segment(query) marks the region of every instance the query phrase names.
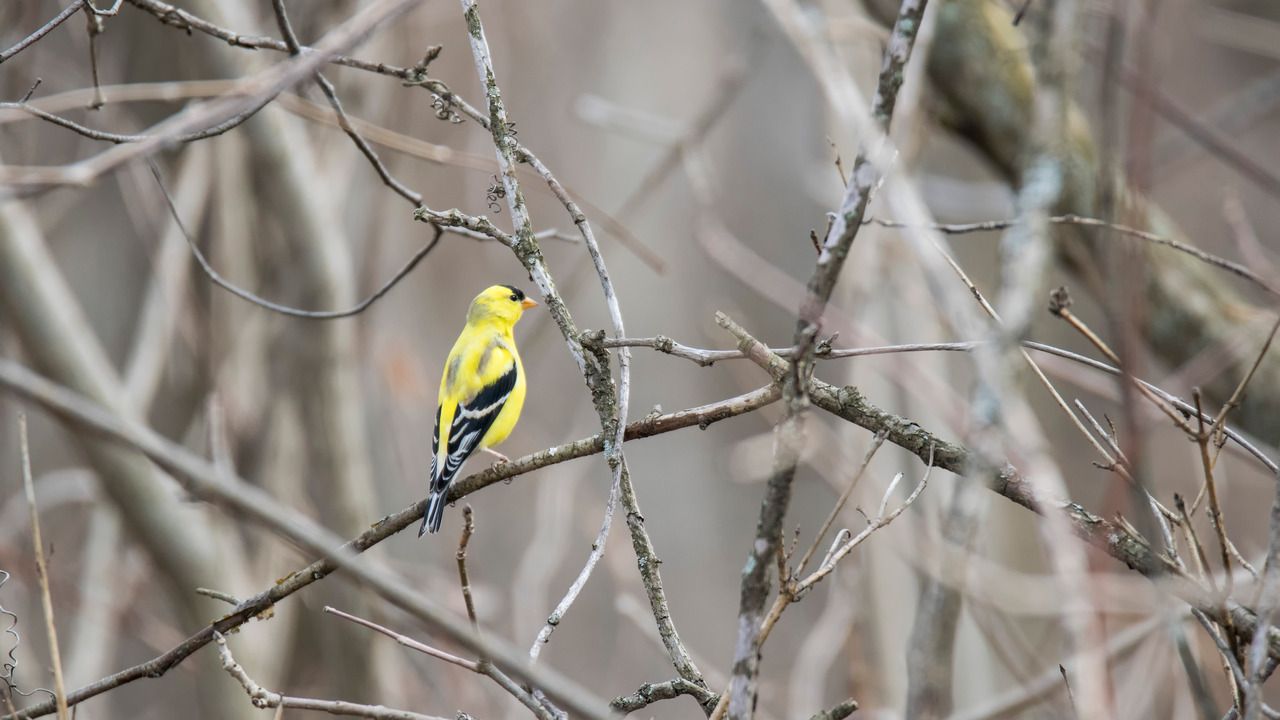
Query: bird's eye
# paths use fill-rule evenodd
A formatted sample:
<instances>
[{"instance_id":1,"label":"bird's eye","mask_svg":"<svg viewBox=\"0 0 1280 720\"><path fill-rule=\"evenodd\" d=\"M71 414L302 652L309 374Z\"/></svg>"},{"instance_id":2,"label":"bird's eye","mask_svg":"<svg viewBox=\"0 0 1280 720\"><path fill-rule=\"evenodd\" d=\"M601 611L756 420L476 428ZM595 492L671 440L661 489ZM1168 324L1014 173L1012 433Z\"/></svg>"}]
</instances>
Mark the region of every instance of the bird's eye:
<instances>
[{"instance_id":1,"label":"bird's eye","mask_svg":"<svg viewBox=\"0 0 1280 720\"><path fill-rule=\"evenodd\" d=\"M514 302L518 300L517 296L514 294L513 293L510 297L510 300Z\"/></svg>"}]
</instances>

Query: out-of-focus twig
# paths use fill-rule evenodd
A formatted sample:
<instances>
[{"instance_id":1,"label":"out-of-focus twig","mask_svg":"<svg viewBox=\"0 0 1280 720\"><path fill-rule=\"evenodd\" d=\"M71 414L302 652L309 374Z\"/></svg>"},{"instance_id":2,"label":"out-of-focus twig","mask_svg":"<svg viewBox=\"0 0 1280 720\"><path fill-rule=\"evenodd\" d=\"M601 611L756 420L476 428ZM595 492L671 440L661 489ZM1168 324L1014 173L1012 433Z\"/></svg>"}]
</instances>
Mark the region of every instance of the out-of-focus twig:
<instances>
[{"instance_id":1,"label":"out-of-focus twig","mask_svg":"<svg viewBox=\"0 0 1280 720\"><path fill-rule=\"evenodd\" d=\"M24 413L19 413L18 419L20 448L21 452L23 485L28 503L38 582L40 590L44 621L49 645L55 685L54 699L56 703L57 716L59 720L69 720L69 714L61 659L54 617L47 566L45 559L34 490L26 417Z\"/></svg>"},{"instance_id":2,"label":"out-of-focus twig","mask_svg":"<svg viewBox=\"0 0 1280 720\"><path fill-rule=\"evenodd\" d=\"M1273 295L1280 295L1280 290L1276 289L1267 279L1242 264L1228 260L1178 240L1129 226L1100 219L1067 214L1048 217L1048 223L1107 229L1157 245L1167 247L1191 256L1204 263L1246 279ZM991 232L1009 229L1016 223L1016 218L959 224L933 223L929 228L948 235L961 235L979 232ZM866 219L863 223L872 223L883 227L903 229L910 227L904 223L874 217Z\"/></svg>"},{"instance_id":3,"label":"out-of-focus twig","mask_svg":"<svg viewBox=\"0 0 1280 720\"><path fill-rule=\"evenodd\" d=\"M323 611L367 628L391 638L401 645L452 664L456 665L472 672L479 672L477 662L458 657L425 644L366 619L346 613L330 606L326 606Z\"/></svg>"},{"instance_id":4,"label":"out-of-focus twig","mask_svg":"<svg viewBox=\"0 0 1280 720\"><path fill-rule=\"evenodd\" d=\"M851 699L847 699L830 708L819 712L813 715L809 720L843 720L857 710L859 706L855 700Z\"/></svg>"},{"instance_id":5,"label":"out-of-focus twig","mask_svg":"<svg viewBox=\"0 0 1280 720\"><path fill-rule=\"evenodd\" d=\"M311 75L333 54L341 52L365 39L381 26L408 11L422 0L383 0L361 10L341 25L331 31L309 52L239 81L228 95L183 111L152 127L146 136L134 142L127 142L72 164L56 167L9 169L0 178L6 185L4 195L22 197L65 185L82 186L92 183L97 177L129 161L146 156L194 134L208 136L236 126L270 102L279 92Z\"/></svg>"}]
</instances>

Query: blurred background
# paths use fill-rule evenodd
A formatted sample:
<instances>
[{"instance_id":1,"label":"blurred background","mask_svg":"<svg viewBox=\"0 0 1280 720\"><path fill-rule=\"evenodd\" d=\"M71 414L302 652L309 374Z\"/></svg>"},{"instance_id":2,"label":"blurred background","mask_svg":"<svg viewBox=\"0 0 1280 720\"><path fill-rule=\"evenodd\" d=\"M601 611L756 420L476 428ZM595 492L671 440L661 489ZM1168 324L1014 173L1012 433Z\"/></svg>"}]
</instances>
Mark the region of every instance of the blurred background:
<instances>
[{"instance_id":1,"label":"blurred background","mask_svg":"<svg viewBox=\"0 0 1280 720\"><path fill-rule=\"evenodd\" d=\"M0 202L0 352L213 459L347 538L426 495L437 381L472 296L495 282L537 291L507 247L450 234L388 295L355 319L321 322L282 317L216 289L195 263L145 163L128 164L84 186L48 189ZM489 1L481 9L505 103L520 138L578 198L601 241L630 337L668 336L695 348L733 348L712 317L722 310L770 346L787 347L828 213L838 208L860 139L838 119L769 2ZM854 551L833 575L785 613L762 652L760 718L805 718L852 696L862 717L1070 717L1058 664L1075 667L1042 522L1028 511L956 476L936 470L917 504ZM1051 147L1069 169L1055 213L1094 214L1184 240L1273 278L1280 209L1280 14L1271 2L1077 2L1068 130ZM76 435L36 410L31 415L36 490L67 687L76 688L165 652L230 607L193 592L208 586L244 599L313 560L262 530L184 496L172 480L137 456ZM433 235L341 132L315 83L302 83L233 131L156 154L184 223L225 278L272 301L305 309L345 309L374 291ZM891 128L897 163L942 224L1009 220L1032 147L1037 29L1054 2L1011 0L931 0ZM1063 226L1054 230L1058 251L1038 291L1028 337L1104 360L1081 336L1042 310L1050 287L1070 285L1076 313L1123 353L1133 372L1186 399L1200 386L1213 414L1255 358L1270 326L1265 296L1230 274L1187 263L1175 252ZM659 556L673 621L714 692L724 689L733 660L741 570L752 543L781 404L723 422L626 443L636 493ZM184 31L129 0L93 34L81 12L0 66L0 101L18 102L39 77L31 104L97 130L134 134L288 56ZM293 695L379 704L440 716L517 717L528 713L491 683L320 612L330 604L455 651L405 615L345 582L340 573L297 594L229 639L238 659L263 687ZM527 648L586 560L603 518L610 470L599 455L539 470L467 497L477 516L468 562L481 620L489 631ZM1180 603L1109 557L1090 549L1088 594L1104 629L1116 717L1203 718L1194 687L1202 679L1219 714L1232 702L1214 645ZM438 210L456 207L510 229L509 210L488 198L496 167L490 134L474 123L438 120L431 93L376 74L331 65L324 72L393 175ZM602 563L540 657L607 699L676 677L656 634L624 523L616 520ZM823 327L839 347L970 340L952 332L915 253L896 230L868 224L857 238ZM816 374L957 443L976 430L974 360L966 353L912 353L820 362ZM1067 360L1036 355L1063 396L1115 421L1123 446L1156 499L1195 498L1202 482L1198 447L1150 406L1126 404L1116 379ZM22 639L0 634L0 657L13 648L18 688L52 687L20 467L15 401L0 397L0 569L12 573L0 593ZM515 329L530 384L523 419L501 451L513 458L599 432L590 396L552 319L538 308ZM81 717L260 716L208 648L164 676L99 696L78 708ZM429 73L479 108L484 105L458 4L426 0L350 54L407 68L441 44ZM630 418L715 402L768 384L761 369L740 359L708 367L636 347ZM1027 399L1070 498L1100 515L1135 517L1128 491L1027 371L1008 378ZM787 521L805 549L870 445L872 434L815 410ZM551 271L580 328L610 328L599 282L570 216L526 167L520 175L532 217ZM897 2L802 2L791 17L831 46L869 99ZM371 550L426 596L464 613L454 559L462 512L450 507L439 536L403 532ZM1226 530L1245 560L1262 564L1274 477L1228 445L1217 473ZM10 108L0 111L0 155L7 166L59 166L98 154L109 146ZM898 471L906 474L895 504L924 473L918 458L886 444L837 521L858 532ZM1253 382L1237 428L1268 450L1280 437L1280 364L1267 360ZM181 9L244 36L279 36L269 2L179 0ZM988 297L1001 297L1001 231L949 236L956 259ZM16 44L64 9L65 0L10 0L0 5L0 47ZM300 41L309 45L370 1L287 2ZM657 718L699 717L693 700L679 697L639 711ZM1235 597L1249 603L1254 583L1242 572ZM898 221L877 196L867 215Z\"/></svg>"}]
</instances>

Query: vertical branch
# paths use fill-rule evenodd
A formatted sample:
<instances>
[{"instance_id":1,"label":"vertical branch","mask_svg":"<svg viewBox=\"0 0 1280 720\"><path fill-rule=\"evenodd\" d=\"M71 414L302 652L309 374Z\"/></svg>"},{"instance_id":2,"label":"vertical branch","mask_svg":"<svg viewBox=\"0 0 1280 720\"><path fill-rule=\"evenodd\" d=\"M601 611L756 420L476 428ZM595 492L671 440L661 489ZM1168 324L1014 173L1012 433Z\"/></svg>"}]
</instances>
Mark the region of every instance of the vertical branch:
<instances>
[{"instance_id":1,"label":"vertical branch","mask_svg":"<svg viewBox=\"0 0 1280 720\"><path fill-rule=\"evenodd\" d=\"M989 362L982 385L1003 403L1008 432L1028 455L1028 469L1039 481L1061 486L1061 480L1041 436L1027 432L1035 418L1009 385L1013 372L1009 365L1039 303L1051 253L1049 215L1062 197L1068 174L1062 152L1068 132L1070 99L1079 49L1080 19L1076 0L1054 0L1041 9L1037 30L1032 36L1036 81L1031 110L1031 153L1021 178L1017 201L1019 215L1015 224L1002 239L1002 290L998 329L994 331L1000 347L999 356L992 357L996 349L981 350ZM1072 541L1072 531L1061 513L1048 513L1044 527L1046 549L1064 594L1070 599L1063 613L1063 623L1081 658L1077 687L1083 717L1104 718L1113 716L1101 626L1085 585L1089 565L1082 548ZM1145 500L1134 509L1145 518L1151 517ZM1068 406L1062 408L1075 423L1080 422ZM1002 422L995 416L982 419L992 425ZM978 403L979 407L993 407L992 403ZM1057 400L1055 389L1045 383Z\"/></svg>"},{"instance_id":2,"label":"vertical branch","mask_svg":"<svg viewBox=\"0 0 1280 720\"><path fill-rule=\"evenodd\" d=\"M761 644L761 626L770 590L769 570L780 547L782 531L804 435L804 413L810 403L805 389L813 371L814 345L822 316L860 226L871 194L880 177L875 165L868 160L874 148L862 147L855 161L852 180L824 241L801 308L794 336L794 359L782 386L786 417L776 430L773 469L766 487L752 549L742 573L737 638L727 710L733 720L744 720L754 715ZM871 114L881 133L887 130L926 3L925 0L904 0L885 51ZM714 717L724 711L718 706Z\"/></svg>"},{"instance_id":3,"label":"vertical branch","mask_svg":"<svg viewBox=\"0 0 1280 720\"><path fill-rule=\"evenodd\" d=\"M943 582L940 574L930 576L923 582L918 601L907 658L908 688L906 717L924 720L947 717L951 713L954 701L952 689L955 646L963 600L964 587L952 587ZM970 482L960 481L955 485L950 508L943 527L944 542L966 551L970 550L981 518L985 516L975 487Z\"/></svg>"},{"instance_id":4,"label":"vertical branch","mask_svg":"<svg viewBox=\"0 0 1280 720\"><path fill-rule=\"evenodd\" d=\"M57 716L59 720L69 720L69 714L66 693L48 578L48 571L44 555L33 483L26 417L21 411L18 415L23 484L29 507L38 582L40 587L42 606L53 667Z\"/></svg>"},{"instance_id":5,"label":"vertical branch","mask_svg":"<svg viewBox=\"0 0 1280 720\"><path fill-rule=\"evenodd\" d=\"M463 509L464 526L462 531L456 556L461 588L467 613L473 627L478 633L478 622L466 565L466 552L469 541L474 531L474 512L468 503ZM483 655L480 660L484 660Z\"/></svg>"},{"instance_id":6,"label":"vertical branch","mask_svg":"<svg viewBox=\"0 0 1280 720\"><path fill-rule=\"evenodd\" d=\"M609 353L596 342L588 349L558 293L536 240L515 170L519 145L512 137L475 0L461 0L475 63L488 102L489 122L504 188L516 234L512 248L539 289L587 383L601 424L605 459L611 469L612 481L602 526L586 564L541 631L530 653L533 658L572 604L604 552L616 503L622 499L640 572L658 629L673 663L681 677L705 689L704 680L680 640L667 606L658 566L659 561L644 524L622 448L630 397L630 350L619 348L619 386L615 388L609 366ZM615 338L625 337L620 307L605 264L587 218L545 166L529 152L519 152L519 160L529 163L551 188L578 226L601 282Z\"/></svg>"}]
</instances>

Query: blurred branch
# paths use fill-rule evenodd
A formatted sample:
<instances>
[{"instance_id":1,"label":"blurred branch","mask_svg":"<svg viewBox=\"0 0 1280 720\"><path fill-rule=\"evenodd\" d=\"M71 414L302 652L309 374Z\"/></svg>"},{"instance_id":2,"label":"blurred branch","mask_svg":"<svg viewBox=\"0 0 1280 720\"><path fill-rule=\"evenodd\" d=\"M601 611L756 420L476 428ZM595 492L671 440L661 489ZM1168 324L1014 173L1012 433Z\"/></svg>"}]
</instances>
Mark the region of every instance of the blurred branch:
<instances>
[{"instance_id":1,"label":"blurred branch","mask_svg":"<svg viewBox=\"0 0 1280 720\"><path fill-rule=\"evenodd\" d=\"M341 701L334 701L284 696L267 690L256 683L234 659L223 635L215 630L213 636L217 645L223 669L242 686L254 707L261 709L270 708L292 708L324 712L335 715L370 718L377 720L446 720L435 716L428 716L408 711Z\"/></svg>"},{"instance_id":2,"label":"blurred branch","mask_svg":"<svg viewBox=\"0 0 1280 720\"><path fill-rule=\"evenodd\" d=\"M1055 512L1063 513L1075 535L1153 581L1159 587L1212 617L1227 611L1243 641L1256 629L1256 615L1250 607L1229 600L1223 606L1209 589L1197 582L1169 559L1153 551L1148 543L1121 525L1094 515L1075 502L1041 491L1009 463L991 469L964 447L943 440L914 422L887 412L870 404L855 387L836 387L814 378L808 391L815 405L872 432L887 431L888 440L936 467L984 481L991 490L1039 515ZM746 354L778 381L788 372L788 362L772 354L756 341ZM1272 627L1267 639L1269 657L1280 658L1280 631Z\"/></svg>"},{"instance_id":3,"label":"blurred branch","mask_svg":"<svg viewBox=\"0 0 1280 720\"><path fill-rule=\"evenodd\" d=\"M361 42L381 26L408 11L422 0L382 0L363 9L324 36L314 50L237 81L232 91L221 97L180 112L156 125L140 140L117 146L86 159L58 167L9 168L0 179L8 186L6 195L21 197L64 185L87 186L102 174L136 158L151 155L193 133L212 132L238 124L285 89L310 76L333 55Z\"/></svg>"},{"instance_id":4,"label":"blurred branch","mask_svg":"<svg viewBox=\"0 0 1280 720\"><path fill-rule=\"evenodd\" d=\"M188 490L229 502L229 506L309 548L325 557L288 576L265 591L245 600L239 607L160 656L68 694L68 703L72 705L139 679L159 677L211 641L214 628L223 633L240 626L283 599L344 567L375 588L381 586L391 600L473 651L481 647L469 627L441 614L415 593L388 590L388 584L344 560L352 554L362 552L420 520L426 504L425 499L383 519L356 538L338 548L338 541L303 541L316 531L310 521L287 509L275 514L276 501L255 488L241 485L226 486L226 476L186 450L167 441L139 424L116 416L8 360L0 359L0 386L88 432L105 436L136 448L188 481ZM780 391L772 384L742 396L681 412L645 418L628 426L628 439L637 439L691 426L703 426L759 408L779 399ZM603 451L603 440L595 436L502 463L452 484L449 499L451 503L478 489L542 467ZM512 673L551 691L540 671L530 667L527 673ZM52 701L23 709L24 717L35 717L53 712ZM0 720L16 720L8 715Z\"/></svg>"},{"instance_id":5,"label":"blurred branch","mask_svg":"<svg viewBox=\"0 0 1280 720\"><path fill-rule=\"evenodd\" d=\"M932 82L951 107L948 124L967 138L1011 181L1017 183L1023 171L1019 161L1030 146L1030 109L1035 87L1026 38L1010 22L1010 13L995 0L959 0L948 5L948 12L939 13L936 47L930 57L929 72ZM1218 346L1253 323L1259 312L1221 279L1208 274L1199 261L1180 254L1147 253L1145 334L1153 350L1170 366L1179 366L1206 348ZM1062 198L1052 211L1058 215L1095 216L1095 191L1102 173L1095 136L1085 119L1085 110L1073 103L1069 109L1068 137L1063 149L1065 176ZM1272 437L1280 433L1280 358L1270 358L1259 370L1261 380L1239 413L1241 427L1257 437ZM1056 234L1056 252L1061 263L1098 293L1101 289L1097 268L1103 267L1100 239L1068 227ZM1115 194L1138 220L1129 224L1186 244L1174 222L1158 207L1122 184ZM1224 402L1246 371L1252 359L1241 359L1204 387L1210 402ZM896 10L895 0L872 0L867 9L886 23Z\"/></svg>"},{"instance_id":6,"label":"blurred branch","mask_svg":"<svg viewBox=\"0 0 1280 720\"><path fill-rule=\"evenodd\" d=\"M991 720L1008 717L1029 709L1033 704L1045 701L1048 697L1065 690L1056 661L1052 667L1021 685L987 699L981 706L951 714L951 720ZM1107 639L1106 654L1111 663L1119 662L1125 654L1133 651L1143 642L1147 640L1168 621L1167 617L1158 615L1141 621L1120 630ZM1067 665L1078 662L1079 652L1066 660Z\"/></svg>"},{"instance_id":7,"label":"blurred branch","mask_svg":"<svg viewBox=\"0 0 1280 720\"><path fill-rule=\"evenodd\" d=\"M0 308L37 368L62 383L125 418L135 417L136 409L72 290L53 259L33 215L23 202L0 203ZM103 488L157 566L159 577L182 621L198 627L219 610L213 603L191 595L190 588L203 585L222 585L224 577L208 526L198 510L180 501L173 484L142 457L99 439L75 435L75 439L99 477Z\"/></svg>"},{"instance_id":8,"label":"blurred branch","mask_svg":"<svg viewBox=\"0 0 1280 720\"><path fill-rule=\"evenodd\" d=\"M33 484L26 416L20 412L18 417L23 485L29 509L35 563L44 620L50 652L55 685L54 697L58 720L69 720L68 707L60 653L54 617L54 612L50 590L47 565L45 557Z\"/></svg>"},{"instance_id":9,"label":"blurred branch","mask_svg":"<svg viewBox=\"0 0 1280 720\"><path fill-rule=\"evenodd\" d=\"M1124 225L1094 218L1071 215L1060 215L1047 218L1049 223L1095 228L1104 228L1157 245L1168 247L1191 256L1206 264L1226 271L1248 280L1272 295L1280 296L1280 291L1262 276L1243 265L1220 257L1178 240ZM979 232L1007 230L1017 223L1016 219L957 224L934 223L930 228L949 235L960 235ZM908 224L874 217L865 220L863 224L872 223L883 227L903 229L908 228Z\"/></svg>"},{"instance_id":10,"label":"blurred branch","mask_svg":"<svg viewBox=\"0 0 1280 720\"><path fill-rule=\"evenodd\" d=\"M1257 624L1250 642L1246 680L1246 718L1253 718L1260 711L1262 700L1262 685L1268 670L1265 666L1268 659L1266 640L1275 621L1275 611L1280 602L1280 482L1276 482L1276 495L1270 514L1270 537L1257 603Z\"/></svg>"},{"instance_id":11,"label":"blurred branch","mask_svg":"<svg viewBox=\"0 0 1280 720\"><path fill-rule=\"evenodd\" d=\"M907 657L908 689L906 716L923 720L947 717L954 707L953 687L955 651L965 588L950 586L934 573L922 579ZM959 548L970 550L981 519L985 517L975 497L978 491L970 482L959 482L954 487L949 509L941 527L942 540Z\"/></svg>"},{"instance_id":12,"label":"blurred branch","mask_svg":"<svg viewBox=\"0 0 1280 720\"><path fill-rule=\"evenodd\" d=\"M1214 128L1228 136L1237 135L1249 129L1251 125L1272 112L1280 101L1280 73L1273 72L1249 83L1236 93L1217 101L1195 119L1197 126ZM1176 130L1166 131L1154 144L1151 153L1158 173L1197 154L1200 145L1188 137L1187 133Z\"/></svg>"},{"instance_id":13,"label":"blurred branch","mask_svg":"<svg viewBox=\"0 0 1280 720\"><path fill-rule=\"evenodd\" d=\"M858 703L852 699L848 699L839 703L831 708L820 712L812 716L809 720L843 720L858 709Z\"/></svg>"},{"instance_id":14,"label":"blurred branch","mask_svg":"<svg viewBox=\"0 0 1280 720\"><path fill-rule=\"evenodd\" d=\"M141 416L145 416L161 386L170 352L187 297L190 257L183 238L190 239L180 218L185 213L197 226L202 222L210 195L212 158L212 148L202 145L192 148L178 172L176 198L170 198L166 188L165 195L172 213L171 223L163 224L151 279L146 291L123 372L126 391ZM186 211L180 214L179 205ZM153 163L152 172L158 172Z\"/></svg>"}]
</instances>

